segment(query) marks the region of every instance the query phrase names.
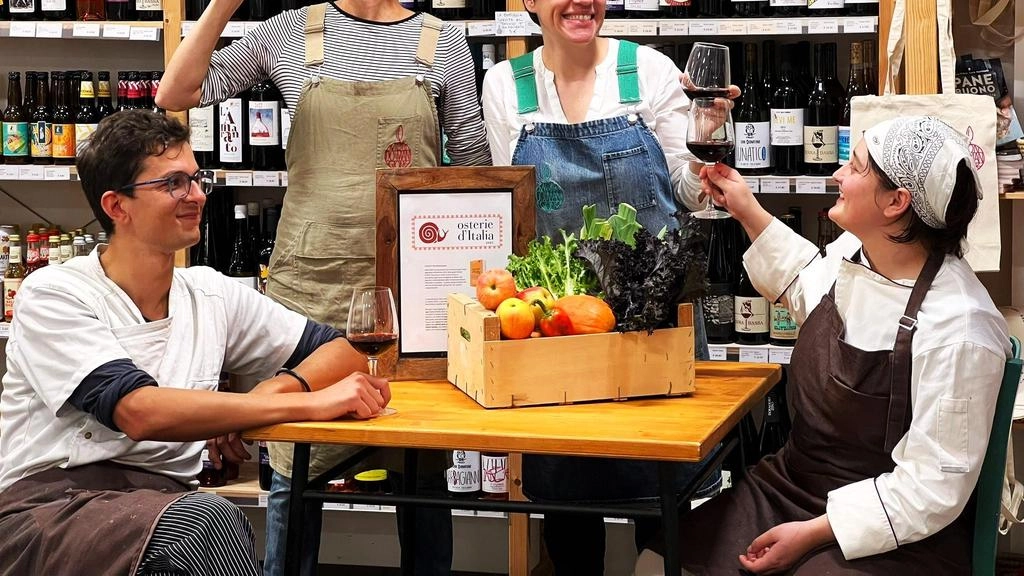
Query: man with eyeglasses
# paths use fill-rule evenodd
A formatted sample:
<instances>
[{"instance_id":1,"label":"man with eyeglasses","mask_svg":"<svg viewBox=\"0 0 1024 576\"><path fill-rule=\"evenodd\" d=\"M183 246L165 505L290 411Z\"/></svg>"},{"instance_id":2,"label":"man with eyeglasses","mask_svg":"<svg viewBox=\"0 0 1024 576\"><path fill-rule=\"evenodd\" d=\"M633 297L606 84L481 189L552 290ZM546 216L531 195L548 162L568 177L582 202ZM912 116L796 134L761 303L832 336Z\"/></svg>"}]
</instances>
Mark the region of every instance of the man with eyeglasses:
<instances>
[{"instance_id":1,"label":"man with eyeglasses","mask_svg":"<svg viewBox=\"0 0 1024 576\"><path fill-rule=\"evenodd\" d=\"M37 271L22 285L7 347L8 368L0 397L0 559L0 575L55 574L178 574L221 576L261 574L249 521L234 505L217 496L193 491L205 447L214 463L249 458L235 432L249 428L296 420L328 420L346 416L369 418L379 413L391 398L387 379L366 375L367 363L334 329L315 323L206 267L174 268L175 253L197 243L205 198L213 189L213 174L198 169L189 144L189 128L158 114L138 110L117 113L102 121L78 159L78 174L94 215L111 239L88 255ZM221 370L264 378L249 395L216 392Z\"/></svg>"}]
</instances>

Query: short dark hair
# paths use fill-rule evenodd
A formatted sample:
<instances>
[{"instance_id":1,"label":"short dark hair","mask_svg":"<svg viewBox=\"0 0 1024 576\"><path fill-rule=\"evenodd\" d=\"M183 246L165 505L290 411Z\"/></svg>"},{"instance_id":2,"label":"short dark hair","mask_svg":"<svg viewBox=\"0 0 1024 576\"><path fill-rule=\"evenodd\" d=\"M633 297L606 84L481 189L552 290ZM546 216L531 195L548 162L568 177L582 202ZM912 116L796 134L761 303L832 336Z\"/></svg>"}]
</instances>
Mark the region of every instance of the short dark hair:
<instances>
[{"instance_id":1,"label":"short dark hair","mask_svg":"<svg viewBox=\"0 0 1024 576\"><path fill-rule=\"evenodd\" d=\"M114 235L114 224L102 207L100 200L106 191L118 189L134 182L138 176L147 157L162 155L167 149L189 142L189 128L177 120L148 110L129 110L115 113L102 120L85 145L81 146L77 153L76 166L83 190L97 220L108 235ZM121 193L131 197L135 192L129 189Z\"/></svg>"},{"instance_id":2,"label":"short dark hair","mask_svg":"<svg viewBox=\"0 0 1024 576\"><path fill-rule=\"evenodd\" d=\"M964 253L964 243L969 225L975 215L979 205L976 185L971 170L964 159L957 164L956 180L949 204L946 209L945 218L946 228L936 229L927 225L911 207L908 225L898 234L889 236L890 240L897 243L910 243L919 240L930 253L937 252L962 258ZM880 178L883 186L890 191L899 188L880 168L873 158L869 157L870 167Z\"/></svg>"}]
</instances>

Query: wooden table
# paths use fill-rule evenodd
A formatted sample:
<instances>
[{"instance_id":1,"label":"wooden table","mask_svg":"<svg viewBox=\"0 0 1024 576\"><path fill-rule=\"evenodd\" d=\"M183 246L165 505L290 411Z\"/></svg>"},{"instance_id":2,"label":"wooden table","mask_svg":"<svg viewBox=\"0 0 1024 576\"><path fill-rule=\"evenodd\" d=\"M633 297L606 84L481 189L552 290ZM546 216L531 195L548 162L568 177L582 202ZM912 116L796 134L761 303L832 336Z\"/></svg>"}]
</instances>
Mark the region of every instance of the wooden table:
<instances>
[{"instance_id":1,"label":"wooden table","mask_svg":"<svg viewBox=\"0 0 1024 576\"><path fill-rule=\"evenodd\" d=\"M723 362L697 362L696 367L696 392L686 397L638 399L629 401L487 410L446 381L404 381L391 383L395 414L366 421L352 420L289 423L249 430L244 435L246 439L296 442L288 532L287 574L298 574L298 554L300 547L304 498L331 497L327 492L306 492L310 443L360 445L386 447L478 450L510 453L510 462L516 462L522 453L609 457L676 462L699 462L705 459L747 412L780 380L781 369L778 365ZM669 544L666 551L666 573L678 573L677 529L676 494L663 485L660 514ZM525 545L510 538L510 574L526 574ZM480 509L535 511L544 509L542 505L514 502L483 504ZM509 514L522 520L511 525L518 531L525 531L525 521L520 514ZM411 498L396 494L391 503L409 503ZM465 501L446 501L449 507L466 507ZM372 496L384 501L388 496Z\"/></svg>"}]
</instances>

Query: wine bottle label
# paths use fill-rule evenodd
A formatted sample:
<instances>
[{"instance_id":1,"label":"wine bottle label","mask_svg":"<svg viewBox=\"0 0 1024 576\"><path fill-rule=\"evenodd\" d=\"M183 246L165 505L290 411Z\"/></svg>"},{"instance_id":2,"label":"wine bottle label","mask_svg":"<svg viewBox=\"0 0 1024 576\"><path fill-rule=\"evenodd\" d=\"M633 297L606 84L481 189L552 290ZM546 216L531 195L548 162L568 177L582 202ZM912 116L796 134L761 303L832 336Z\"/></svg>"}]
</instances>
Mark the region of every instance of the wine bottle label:
<instances>
[{"instance_id":1,"label":"wine bottle label","mask_svg":"<svg viewBox=\"0 0 1024 576\"><path fill-rule=\"evenodd\" d=\"M831 9L841 9L844 5L844 0L807 0L807 5L810 10Z\"/></svg>"},{"instance_id":2,"label":"wine bottle label","mask_svg":"<svg viewBox=\"0 0 1024 576\"><path fill-rule=\"evenodd\" d=\"M452 455L452 465L446 470L447 487L449 492L464 493L475 492L481 490L480 453L475 451L453 450Z\"/></svg>"},{"instance_id":3,"label":"wine bottle label","mask_svg":"<svg viewBox=\"0 0 1024 576\"><path fill-rule=\"evenodd\" d=\"M194 108L189 111L190 143L194 152L213 152L215 149L215 133L214 106L206 106L208 107Z\"/></svg>"},{"instance_id":4,"label":"wine bottle label","mask_svg":"<svg viewBox=\"0 0 1024 576\"><path fill-rule=\"evenodd\" d=\"M41 9L44 11L62 11L66 10L67 6L66 0L41 0Z\"/></svg>"},{"instance_id":5,"label":"wine bottle label","mask_svg":"<svg viewBox=\"0 0 1024 576\"><path fill-rule=\"evenodd\" d=\"M29 155L30 145L31 140L28 122L3 122L1 131L3 140L2 155L6 157L24 157Z\"/></svg>"},{"instance_id":6,"label":"wine bottle label","mask_svg":"<svg viewBox=\"0 0 1024 576\"><path fill-rule=\"evenodd\" d=\"M692 0L660 0L659 5L664 8L679 7L687 7L692 6Z\"/></svg>"},{"instance_id":7,"label":"wine bottle label","mask_svg":"<svg viewBox=\"0 0 1024 576\"><path fill-rule=\"evenodd\" d=\"M256 146L279 146L280 138L280 103L276 101L249 101L249 144Z\"/></svg>"},{"instance_id":8,"label":"wine bottle label","mask_svg":"<svg viewBox=\"0 0 1024 576\"><path fill-rule=\"evenodd\" d=\"M244 277L228 277L234 280L247 287L254 289L258 289L258 284L256 276L246 276Z\"/></svg>"},{"instance_id":9,"label":"wine bottle label","mask_svg":"<svg viewBox=\"0 0 1024 576\"><path fill-rule=\"evenodd\" d=\"M771 108L771 144L781 146L795 146L804 144L804 108L791 109Z\"/></svg>"},{"instance_id":10,"label":"wine bottle label","mask_svg":"<svg viewBox=\"0 0 1024 576\"><path fill-rule=\"evenodd\" d=\"M74 158L76 150L75 146L76 142L75 135L76 124L57 124L53 124L52 149L52 154L53 158Z\"/></svg>"},{"instance_id":11,"label":"wine bottle label","mask_svg":"<svg viewBox=\"0 0 1024 576\"><path fill-rule=\"evenodd\" d=\"M701 303L704 311L705 321L713 325L729 325L734 323L734 297L731 292L731 285L727 283L711 283L705 295L701 299Z\"/></svg>"},{"instance_id":12,"label":"wine bottle label","mask_svg":"<svg viewBox=\"0 0 1024 576\"><path fill-rule=\"evenodd\" d=\"M850 147L850 138L851 130L850 126L839 126L837 133L837 157L839 165L844 165L849 163L851 150Z\"/></svg>"},{"instance_id":13,"label":"wine bottle label","mask_svg":"<svg viewBox=\"0 0 1024 576\"><path fill-rule=\"evenodd\" d=\"M467 0L432 0L432 7L436 9L462 9L467 7Z\"/></svg>"},{"instance_id":14,"label":"wine bottle label","mask_svg":"<svg viewBox=\"0 0 1024 576\"><path fill-rule=\"evenodd\" d=\"M770 6L775 7L807 6L808 0L770 0Z\"/></svg>"},{"instance_id":15,"label":"wine bottle label","mask_svg":"<svg viewBox=\"0 0 1024 576\"><path fill-rule=\"evenodd\" d=\"M734 323L736 331L742 333L769 333L768 312L768 304L766 298L760 297L736 296L734 306Z\"/></svg>"},{"instance_id":16,"label":"wine bottle label","mask_svg":"<svg viewBox=\"0 0 1024 576\"><path fill-rule=\"evenodd\" d=\"M35 11L36 4L35 0L12 0L9 9L10 13L31 13Z\"/></svg>"},{"instance_id":17,"label":"wine bottle label","mask_svg":"<svg viewBox=\"0 0 1024 576\"><path fill-rule=\"evenodd\" d=\"M771 132L771 122L736 122L735 167L742 169L765 168L770 167L770 160L769 151Z\"/></svg>"},{"instance_id":18,"label":"wine bottle label","mask_svg":"<svg viewBox=\"0 0 1024 576\"><path fill-rule=\"evenodd\" d=\"M291 116L289 110L283 107L281 115L281 144L283 149L287 149L287 145L291 129Z\"/></svg>"},{"instance_id":19,"label":"wine bottle label","mask_svg":"<svg viewBox=\"0 0 1024 576\"><path fill-rule=\"evenodd\" d=\"M20 289L23 278L15 278L5 277L3 281L3 293L4 315L6 320L9 321L13 318L14 305L14 301L17 293Z\"/></svg>"},{"instance_id":20,"label":"wine bottle label","mask_svg":"<svg viewBox=\"0 0 1024 576\"><path fill-rule=\"evenodd\" d=\"M237 98L230 98L220 103L219 138L219 151L221 161L225 163L242 163L242 145L240 123L242 116L242 100Z\"/></svg>"},{"instance_id":21,"label":"wine bottle label","mask_svg":"<svg viewBox=\"0 0 1024 576\"><path fill-rule=\"evenodd\" d=\"M136 0L136 9L139 11L162 11L161 0Z\"/></svg>"},{"instance_id":22,"label":"wine bottle label","mask_svg":"<svg viewBox=\"0 0 1024 576\"><path fill-rule=\"evenodd\" d=\"M796 340L799 328L789 311L781 303L775 303L772 308L772 313L770 331L770 338L778 340Z\"/></svg>"},{"instance_id":23,"label":"wine bottle label","mask_svg":"<svg viewBox=\"0 0 1024 576\"><path fill-rule=\"evenodd\" d=\"M98 124L88 124L75 123L75 131L76 151L90 139L92 134L96 131Z\"/></svg>"},{"instance_id":24,"label":"wine bottle label","mask_svg":"<svg viewBox=\"0 0 1024 576\"><path fill-rule=\"evenodd\" d=\"M506 478L507 456L491 456L481 455L481 469L482 473L481 486L483 493L500 494L509 492Z\"/></svg>"},{"instance_id":25,"label":"wine bottle label","mask_svg":"<svg viewBox=\"0 0 1024 576\"><path fill-rule=\"evenodd\" d=\"M657 11L659 8L658 0L625 0L624 5L626 10L647 11Z\"/></svg>"},{"instance_id":26,"label":"wine bottle label","mask_svg":"<svg viewBox=\"0 0 1024 576\"><path fill-rule=\"evenodd\" d=\"M837 163L838 159L838 130L837 126L804 126L804 163L821 164Z\"/></svg>"}]
</instances>

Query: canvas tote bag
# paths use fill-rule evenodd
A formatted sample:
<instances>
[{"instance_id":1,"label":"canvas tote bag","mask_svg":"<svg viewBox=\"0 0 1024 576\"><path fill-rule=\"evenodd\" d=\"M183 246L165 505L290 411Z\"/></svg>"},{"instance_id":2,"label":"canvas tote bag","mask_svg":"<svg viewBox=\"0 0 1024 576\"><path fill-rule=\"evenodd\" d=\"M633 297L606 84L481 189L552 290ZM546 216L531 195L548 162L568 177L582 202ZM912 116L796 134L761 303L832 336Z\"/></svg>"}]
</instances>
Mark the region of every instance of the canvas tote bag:
<instances>
[{"instance_id":1,"label":"canvas tote bag","mask_svg":"<svg viewBox=\"0 0 1024 576\"><path fill-rule=\"evenodd\" d=\"M997 110L991 96L955 94L955 54L952 37L950 0L937 0L939 64L942 94L924 95L893 95L892 91L902 63L905 48L904 21L906 14L906 0L896 0L887 48L888 66L883 96L861 96L853 98L851 104L851 150L858 144L865 130L883 121L902 116L929 115L938 117L968 137L975 167L979 174L984 196L968 231L966 260L976 272L998 270L1000 257L999 190L995 151Z\"/></svg>"}]
</instances>

